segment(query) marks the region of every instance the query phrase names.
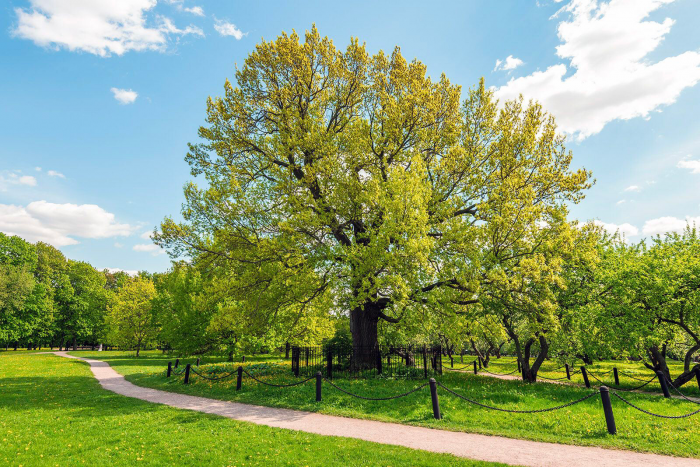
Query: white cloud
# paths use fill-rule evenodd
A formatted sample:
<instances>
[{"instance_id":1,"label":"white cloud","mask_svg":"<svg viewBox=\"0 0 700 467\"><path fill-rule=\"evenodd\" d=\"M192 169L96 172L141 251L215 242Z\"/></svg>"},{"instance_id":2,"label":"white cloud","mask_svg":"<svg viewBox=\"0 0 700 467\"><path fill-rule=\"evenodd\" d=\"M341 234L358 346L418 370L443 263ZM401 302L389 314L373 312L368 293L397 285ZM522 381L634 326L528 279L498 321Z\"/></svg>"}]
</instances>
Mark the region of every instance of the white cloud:
<instances>
[{"instance_id":1,"label":"white cloud","mask_svg":"<svg viewBox=\"0 0 700 467\"><path fill-rule=\"evenodd\" d=\"M499 99L512 99L521 94L525 97L539 100L547 111L556 116L560 130L576 136L580 140L601 131L606 124L614 120L624 120L640 117L648 118L650 113L675 102L683 89L695 85L700 79L700 52L688 51L679 55L664 58L654 63L646 58L650 52L654 51L669 32L674 22L670 17L660 22L645 20L650 13L673 0L612 0L608 2L593 0L573 0L555 15L570 14L570 19L559 22L558 33L561 43L556 49L558 57L570 60L571 74L566 64L561 63L524 77L513 79L495 92Z\"/></svg>"},{"instance_id":2,"label":"white cloud","mask_svg":"<svg viewBox=\"0 0 700 467\"><path fill-rule=\"evenodd\" d=\"M118 248L122 248L124 245L122 243L116 242L114 243L114 247Z\"/></svg>"},{"instance_id":3,"label":"white cloud","mask_svg":"<svg viewBox=\"0 0 700 467\"><path fill-rule=\"evenodd\" d=\"M42 171L42 168L40 167L35 167L35 171L40 172Z\"/></svg>"},{"instance_id":4,"label":"white cloud","mask_svg":"<svg viewBox=\"0 0 700 467\"><path fill-rule=\"evenodd\" d=\"M686 216L685 220L670 216L649 220L643 225L643 233L646 235L659 235L671 232L680 232L688 225L696 225L700 228L700 216L696 217Z\"/></svg>"},{"instance_id":5,"label":"white cloud","mask_svg":"<svg viewBox=\"0 0 700 467\"><path fill-rule=\"evenodd\" d=\"M619 200L616 204L617 205L621 205L627 202L626 201L625 199L621 199L623 200Z\"/></svg>"},{"instance_id":6,"label":"white cloud","mask_svg":"<svg viewBox=\"0 0 700 467\"><path fill-rule=\"evenodd\" d=\"M642 189L639 186L635 185L631 185L624 189L624 192L638 192Z\"/></svg>"},{"instance_id":7,"label":"white cloud","mask_svg":"<svg viewBox=\"0 0 700 467\"><path fill-rule=\"evenodd\" d=\"M139 252L150 252L154 256L160 255L166 252L157 245L150 243L152 244L140 244L134 245L132 249Z\"/></svg>"},{"instance_id":8,"label":"white cloud","mask_svg":"<svg viewBox=\"0 0 700 467\"><path fill-rule=\"evenodd\" d=\"M53 170L49 170L47 173L48 175L52 177L65 178L65 175L59 172Z\"/></svg>"},{"instance_id":9,"label":"white cloud","mask_svg":"<svg viewBox=\"0 0 700 467\"><path fill-rule=\"evenodd\" d=\"M216 19L215 23L214 28L220 35L225 36L232 36L239 40L240 40L249 33L244 33L233 24L226 21Z\"/></svg>"},{"instance_id":10,"label":"white cloud","mask_svg":"<svg viewBox=\"0 0 700 467\"><path fill-rule=\"evenodd\" d=\"M108 212L96 205L85 204L81 205L71 204L55 204L43 200L30 203L25 207L21 206L0 204L0 231L10 235L17 235L31 242L42 241L58 247L80 243L73 237L90 238L104 238L118 236L129 236L133 229L130 225L116 222L114 214Z\"/></svg>"},{"instance_id":11,"label":"white cloud","mask_svg":"<svg viewBox=\"0 0 700 467\"><path fill-rule=\"evenodd\" d=\"M20 175L15 172L4 171L0 173L0 192L8 191L10 185L15 185L36 186L37 182L36 178L32 176L24 175Z\"/></svg>"},{"instance_id":12,"label":"white cloud","mask_svg":"<svg viewBox=\"0 0 700 467\"><path fill-rule=\"evenodd\" d=\"M123 272L133 277L138 275L139 271L135 270L126 270L118 268L104 268L104 269L113 274L119 272Z\"/></svg>"},{"instance_id":13,"label":"white cloud","mask_svg":"<svg viewBox=\"0 0 700 467\"><path fill-rule=\"evenodd\" d=\"M122 89L113 87L109 90L113 93L115 99L121 104L129 104L134 103L138 96L138 93L130 89Z\"/></svg>"},{"instance_id":14,"label":"white cloud","mask_svg":"<svg viewBox=\"0 0 700 467\"><path fill-rule=\"evenodd\" d=\"M502 70L507 71L513 70L518 67L524 64L524 63L521 59L513 57L512 55L509 55L504 61L500 60L496 60L494 71Z\"/></svg>"},{"instance_id":15,"label":"white cloud","mask_svg":"<svg viewBox=\"0 0 700 467\"><path fill-rule=\"evenodd\" d=\"M153 232L151 231L144 231L140 236L140 238L149 240L150 239Z\"/></svg>"},{"instance_id":16,"label":"white cloud","mask_svg":"<svg viewBox=\"0 0 700 467\"><path fill-rule=\"evenodd\" d=\"M677 167L680 168L688 169L694 174L700 174L700 160L682 160L678 162Z\"/></svg>"},{"instance_id":17,"label":"white cloud","mask_svg":"<svg viewBox=\"0 0 700 467\"><path fill-rule=\"evenodd\" d=\"M594 224L601 227L608 232L612 234L618 232L627 237L631 236L635 236L639 234L639 229L633 225L628 223L624 223L619 225L612 223L605 223L595 219Z\"/></svg>"},{"instance_id":18,"label":"white cloud","mask_svg":"<svg viewBox=\"0 0 700 467\"><path fill-rule=\"evenodd\" d=\"M183 8L183 11L193 14L197 16L204 16L204 12L202 7L200 6L193 6L195 7L186 8L188 7Z\"/></svg>"},{"instance_id":19,"label":"white cloud","mask_svg":"<svg viewBox=\"0 0 700 467\"><path fill-rule=\"evenodd\" d=\"M156 15L155 20L148 18L148 13L156 6L156 0L29 0L30 8L15 8L17 19L17 26L12 32L15 36L33 41L36 45L58 49L64 48L71 51L82 51L105 57L115 54L121 55L129 51L157 50L166 51L171 35L180 36L190 34L203 35L201 29L191 26L184 29L177 29L168 18Z\"/></svg>"}]
</instances>

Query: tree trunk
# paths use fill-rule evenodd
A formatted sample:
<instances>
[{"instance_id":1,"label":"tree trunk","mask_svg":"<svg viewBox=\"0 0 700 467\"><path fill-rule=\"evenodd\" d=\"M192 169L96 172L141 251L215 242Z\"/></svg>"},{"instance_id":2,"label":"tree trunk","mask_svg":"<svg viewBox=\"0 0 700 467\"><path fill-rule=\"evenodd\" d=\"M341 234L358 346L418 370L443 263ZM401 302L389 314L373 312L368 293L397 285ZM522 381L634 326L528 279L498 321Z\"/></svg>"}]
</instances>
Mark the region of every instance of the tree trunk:
<instances>
[{"instance_id":1,"label":"tree trunk","mask_svg":"<svg viewBox=\"0 0 700 467\"><path fill-rule=\"evenodd\" d=\"M350 328L352 336L353 346L353 364L362 367L373 367L376 363L376 357L374 353L378 347L378 337L377 330L379 305L373 303L366 303L361 307L357 307L351 311L351 317Z\"/></svg>"},{"instance_id":2,"label":"tree trunk","mask_svg":"<svg viewBox=\"0 0 700 467\"><path fill-rule=\"evenodd\" d=\"M76 351L77 349L77 339L75 336L73 339L73 351Z\"/></svg>"},{"instance_id":3,"label":"tree trunk","mask_svg":"<svg viewBox=\"0 0 700 467\"><path fill-rule=\"evenodd\" d=\"M540 351L531 367L530 364L530 354L532 345L535 341L534 339L530 339L525 345L523 357L521 363L523 381L530 382L536 382L538 371L548 354L549 345L544 336L539 336ZM515 346L519 348L519 345Z\"/></svg>"},{"instance_id":4,"label":"tree trunk","mask_svg":"<svg viewBox=\"0 0 700 467\"><path fill-rule=\"evenodd\" d=\"M140 350L141 344L139 343L137 344L137 348L136 357L138 358L140 355Z\"/></svg>"},{"instance_id":5,"label":"tree trunk","mask_svg":"<svg viewBox=\"0 0 700 467\"><path fill-rule=\"evenodd\" d=\"M228 357L227 361L229 362L233 362L233 356L234 352L233 351L229 351L228 356Z\"/></svg>"},{"instance_id":6,"label":"tree trunk","mask_svg":"<svg viewBox=\"0 0 700 467\"><path fill-rule=\"evenodd\" d=\"M644 364L655 372L662 371L670 382L670 373L663 352L659 350L658 346L653 346L648 349L648 354L652 365Z\"/></svg>"}]
</instances>

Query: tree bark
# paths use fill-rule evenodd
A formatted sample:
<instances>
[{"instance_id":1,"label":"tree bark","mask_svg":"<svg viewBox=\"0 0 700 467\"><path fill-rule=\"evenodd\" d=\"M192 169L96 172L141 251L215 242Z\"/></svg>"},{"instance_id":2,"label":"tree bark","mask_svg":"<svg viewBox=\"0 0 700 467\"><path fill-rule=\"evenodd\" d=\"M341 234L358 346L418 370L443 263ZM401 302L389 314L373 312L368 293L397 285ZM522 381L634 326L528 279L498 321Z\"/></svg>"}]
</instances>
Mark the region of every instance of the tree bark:
<instances>
[{"instance_id":1,"label":"tree bark","mask_svg":"<svg viewBox=\"0 0 700 467\"><path fill-rule=\"evenodd\" d=\"M540 345L540 351L531 367L530 364L531 348L535 341L532 337L525 345L521 360L521 365L523 381L530 382L537 382L537 374L548 353L549 345L545 337L540 335L538 338ZM519 343L516 344L516 348L520 348Z\"/></svg>"},{"instance_id":2,"label":"tree bark","mask_svg":"<svg viewBox=\"0 0 700 467\"><path fill-rule=\"evenodd\" d=\"M378 339L377 328L380 308L378 304L369 302L360 307L357 307L351 311L351 316L350 328L352 336L353 346L353 361L355 365L373 367L376 363L376 358L373 353L378 347Z\"/></svg>"},{"instance_id":3,"label":"tree bark","mask_svg":"<svg viewBox=\"0 0 700 467\"><path fill-rule=\"evenodd\" d=\"M651 363L651 365L645 363L645 365L654 371L662 371L670 382L670 373L663 352L659 350L658 346L652 346L647 350Z\"/></svg>"}]
</instances>

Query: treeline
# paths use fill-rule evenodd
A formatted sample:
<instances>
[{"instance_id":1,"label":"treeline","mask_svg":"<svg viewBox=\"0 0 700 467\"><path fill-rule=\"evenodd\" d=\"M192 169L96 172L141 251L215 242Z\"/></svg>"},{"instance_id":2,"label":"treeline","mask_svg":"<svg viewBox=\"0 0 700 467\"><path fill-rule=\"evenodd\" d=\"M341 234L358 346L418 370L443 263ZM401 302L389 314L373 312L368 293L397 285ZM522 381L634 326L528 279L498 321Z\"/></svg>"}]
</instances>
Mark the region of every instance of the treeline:
<instances>
[{"instance_id":1,"label":"treeline","mask_svg":"<svg viewBox=\"0 0 700 467\"><path fill-rule=\"evenodd\" d=\"M139 351L146 348L174 349L185 354L212 352L232 354L236 347L254 350L270 349L272 345L282 345L291 338L296 343L313 343L332 334L333 324L326 316L313 329L296 336L281 331L287 323L280 317L273 323L252 314L246 316L245 309L229 298L227 282L216 275L185 263L174 263L172 269L165 273L150 273L143 271L133 277L124 272L99 271L87 263L68 259L57 249L43 242L32 244L18 237L0 233L0 345L7 349L52 347L71 349L86 346L95 348L110 347ZM300 319L299 324L307 323L310 319Z\"/></svg>"}]
</instances>

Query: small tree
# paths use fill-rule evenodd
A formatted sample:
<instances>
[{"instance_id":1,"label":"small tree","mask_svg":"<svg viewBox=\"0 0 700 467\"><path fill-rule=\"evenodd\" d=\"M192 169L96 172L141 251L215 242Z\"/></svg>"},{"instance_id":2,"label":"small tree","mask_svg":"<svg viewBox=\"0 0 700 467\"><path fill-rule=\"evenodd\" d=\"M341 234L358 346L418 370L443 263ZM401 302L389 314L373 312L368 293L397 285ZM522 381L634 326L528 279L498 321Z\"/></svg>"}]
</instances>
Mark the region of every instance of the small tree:
<instances>
[{"instance_id":1,"label":"small tree","mask_svg":"<svg viewBox=\"0 0 700 467\"><path fill-rule=\"evenodd\" d=\"M138 277L128 282L113 295L109 309L109 324L112 339L122 345L136 348L136 356L139 356L141 348L156 337L158 332L157 322L153 319L152 306L152 301L156 294L154 284L148 279Z\"/></svg>"}]
</instances>

